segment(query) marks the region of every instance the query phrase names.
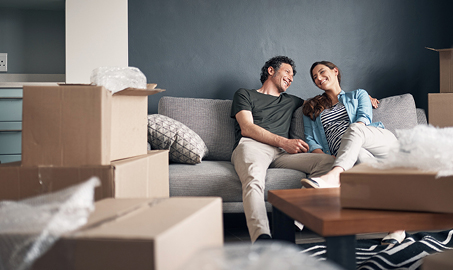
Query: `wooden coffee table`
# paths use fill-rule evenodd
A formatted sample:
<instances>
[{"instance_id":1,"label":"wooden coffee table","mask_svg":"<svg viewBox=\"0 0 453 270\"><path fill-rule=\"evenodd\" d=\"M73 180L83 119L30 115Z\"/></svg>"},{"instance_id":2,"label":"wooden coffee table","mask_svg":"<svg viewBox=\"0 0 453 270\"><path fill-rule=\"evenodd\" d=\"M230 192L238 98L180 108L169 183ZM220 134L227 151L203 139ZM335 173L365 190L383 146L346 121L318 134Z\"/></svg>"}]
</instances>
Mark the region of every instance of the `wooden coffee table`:
<instances>
[{"instance_id":1,"label":"wooden coffee table","mask_svg":"<svg viewBox=\"0 0 453 270\"><path fill-rule=\"evenodd\" d=\"M311 230L325 238L326 242L326 257L347 269L356 269L356 234L389 232L397 230L415 231L449 229L453 227L453 214L449 214L422 212L392 211L378 210L351 209L340 208L339 188L331 188L327 189L307 189L273 190L268 192L268 201L273 205L273 238L295 243L294 220L298 221Z\"/></svg>"}]
</instances>

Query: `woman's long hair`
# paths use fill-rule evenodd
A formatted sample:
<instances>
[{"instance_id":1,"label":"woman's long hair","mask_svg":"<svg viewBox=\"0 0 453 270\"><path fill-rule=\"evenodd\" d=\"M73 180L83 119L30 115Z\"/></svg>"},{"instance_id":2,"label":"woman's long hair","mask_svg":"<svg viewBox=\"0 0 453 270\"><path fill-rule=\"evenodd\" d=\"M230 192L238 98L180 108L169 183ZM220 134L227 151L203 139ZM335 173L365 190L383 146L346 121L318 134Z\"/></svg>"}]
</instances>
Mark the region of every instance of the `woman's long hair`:
<instances>
[{"instance_id":1,"label":"woman's long hair","mask_svg":"<svg viewBox=\"0 0 453 270\"><path fill-rule=\"evenodd\" d=\"M303 114L310 118L313 122L325 109L329 108L333 105L331 100L326 93L323 93L305 101L303 108ZM310 76L315 84L315 82L312 73L315 67L320 64L326 66L331 69L338 68L338 75L337 77L340 84L341 82L341 74L339 68L334 64L330 62L326 61L320 61L313 64L310 69Z\"/></svg>"}]
</instances>

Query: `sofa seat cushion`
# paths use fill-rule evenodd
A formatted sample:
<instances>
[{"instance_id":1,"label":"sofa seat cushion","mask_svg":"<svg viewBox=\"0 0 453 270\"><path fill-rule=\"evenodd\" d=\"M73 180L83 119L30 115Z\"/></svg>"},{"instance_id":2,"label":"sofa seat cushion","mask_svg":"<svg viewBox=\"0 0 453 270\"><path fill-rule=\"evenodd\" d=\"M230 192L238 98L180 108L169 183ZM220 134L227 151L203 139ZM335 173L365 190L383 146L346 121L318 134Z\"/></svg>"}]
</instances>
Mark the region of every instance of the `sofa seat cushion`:
<instances>
[{"instance_id":1,"label":"sofa seat cushion","mask_svg":"<svg viewBox=\"0 0 453 270\"><path fill-rule=\"evenodd\" d=\"M204 160L202 163L194 165L178 164L170 164L169 171L170 196L217 196L222 198L224 202L242 202L242 192L241 183L230 161L210 161ZM300 180L307 175L302 172L290 169L281 169L271 168L267 171L265 197L267 201L267 191L278 189L296 189L301 188Z\"/></svg>"}]
</instances>

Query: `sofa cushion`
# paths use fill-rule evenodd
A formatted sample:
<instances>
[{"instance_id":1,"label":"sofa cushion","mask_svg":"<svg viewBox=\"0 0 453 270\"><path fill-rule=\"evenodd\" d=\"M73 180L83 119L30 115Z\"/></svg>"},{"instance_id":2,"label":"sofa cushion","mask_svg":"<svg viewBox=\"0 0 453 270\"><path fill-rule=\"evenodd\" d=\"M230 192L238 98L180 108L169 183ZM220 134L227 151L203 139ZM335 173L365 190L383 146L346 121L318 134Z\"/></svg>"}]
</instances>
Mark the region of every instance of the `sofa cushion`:
<instances>
[{"instance_id":1,"label":"sofa cushion","mask_svg":"<svg viewBox=\"0 0 453 270\"><path fill-rule=\"evenodd\" d=\"M203 157L207 154L208 150L202 139L193 131L183 124L175 120L165 116L157 114L148 115L148 141L151 145L151 149L165 149L169 150L169 159L174 162L192 164L200 163Z\"/></svg>"},{"instance_id":2,"label":"sofa cushion","mask_svg":"<svg viewBox=\"0 0 453 270\"><path fill-rule=\"evenodd\" d=\"M417 117L417 121L419 125L427 125L428 123L427 124L427 119L425 110L421 108L417 108L416 111Z\"/></svg>"},{"instance_id":3,"label":"sofa cushion","mask_svg":"<svg viewBox=\"0 0 453 270\"><path fill-rule=\"evenodd\" d=\"M223 202L242 202L242 189L240 181L231 162L227 161L208 161L206 160L201 163L191 166L180 164L172 164L169 168L169 176L170 196L217 196L222 198ZM301 188L301 184L300 180L307 176L303 172L291 169L275 168L267 169L265 191L265 198L267 201L267 194L268 190L283 189L297 189Z\"/></svg>"},{"instance_id":4,"label":"sofa cushion","mask_svg":"<svg viewBox=\"0 0 453 270\"><path fill-rule=\"evenodd\" d=\"M415 102L411 94L401 94L403 95L398 95L384 98L379 100L379 105L377 109L373 109L373 122L382 122L386 128L395 134L395 129L407 129L415 127L418 123Z\"/></svg>"},{"instance_id":5,"label":"sofa cushion","mask_svg":"<svg viewBox=\"0 0 453 270\"><path fill-rule=\"evenodd\" d=\"M184 124L199 135L208 147L209 151L208 155L203 160L217 160L230 161L235 141L234 134L234 120L230 116L232 100L204 99L163 96L160 100L158 106L158 113L167 116Z\"/></svg>"}]
</instances>

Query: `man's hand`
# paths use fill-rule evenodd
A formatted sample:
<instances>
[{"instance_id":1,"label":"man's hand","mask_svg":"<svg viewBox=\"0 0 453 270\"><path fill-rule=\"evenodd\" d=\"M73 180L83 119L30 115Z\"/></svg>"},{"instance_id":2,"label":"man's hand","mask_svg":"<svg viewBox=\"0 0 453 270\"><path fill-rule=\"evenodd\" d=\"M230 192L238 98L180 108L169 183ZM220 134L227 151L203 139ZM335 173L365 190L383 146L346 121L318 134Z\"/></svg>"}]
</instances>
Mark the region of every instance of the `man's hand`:
<instances>
[{"instance_id":1,"label":"man's hand","mask_svg":"<svg viewBox=\"0 0 453 270\"><path fill-rule=\"evenodd\" d=\"M300 139L286 139L282 144L280 147L286 151L287 153L292 154L300 153L304 153L308 152L309 148L308 144L302 140Z\"/></svg>"},{"instance_id":2,"label":"man's hand","mask_svg":"<svg viewBox=\"0 0 453 270\"><path fill-rule=\"evenodd\" d=\"M378 108L379 100L376 100L378 99L371 97L369 94L369 96L372 106L374 109Z\"/></svg>"},{"instance_id":3,"label":"man's hand","mask_svg":"<svg viewBox=\"0 0 453 270\"><path fill-rule=\"evenodd\" d=\"M308 152L309 148L308 144L304 141L300 139L288 139L278 135L272 133L254 124L253 121L252 113L246 110L242 110L236 114L236 119L239 124L241 128L241 132L242 136L251 138L257 141L277 147L284 149L288 153L293 154L300 153L304 153Z\"/></svg>"}]
</instances>

